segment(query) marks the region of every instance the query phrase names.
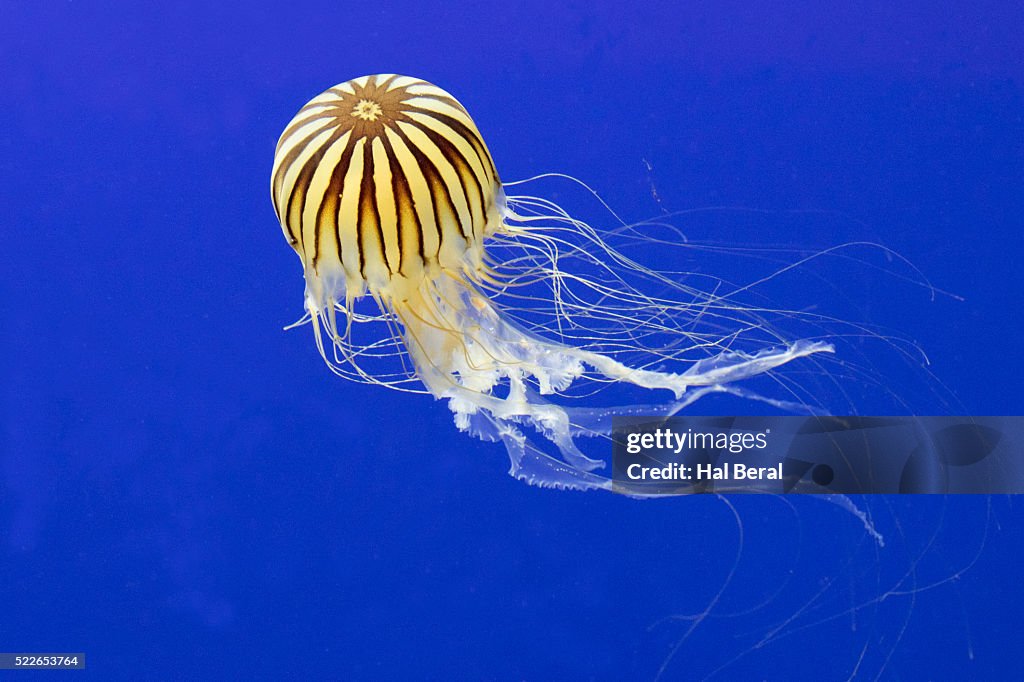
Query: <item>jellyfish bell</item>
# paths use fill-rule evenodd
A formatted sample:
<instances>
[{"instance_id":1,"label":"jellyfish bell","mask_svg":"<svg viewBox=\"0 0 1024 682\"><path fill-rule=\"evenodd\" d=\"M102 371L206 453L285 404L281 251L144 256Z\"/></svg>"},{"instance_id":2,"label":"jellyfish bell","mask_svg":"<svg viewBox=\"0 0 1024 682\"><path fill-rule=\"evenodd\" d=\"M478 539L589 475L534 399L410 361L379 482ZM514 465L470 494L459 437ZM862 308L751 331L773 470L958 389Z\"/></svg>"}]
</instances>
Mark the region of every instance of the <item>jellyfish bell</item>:
<instances>
[{"instance_id":1,"label":"jellyfish bell","mask_svg":"<svg viewBox=\"0 0 1024 682\"><path fill-rule=\"evenodd\" d=\"M417 78L387 74L362 77L334 86L306 103L288 124L277 145L271 179L271 199L285 236L302 261L306 281L304 322L311 322L319 352L334 372L356 380L426 393L447 401L458 427L482 439L503 441L511 460L510 474L531 484L580 489L613 489L610 480L596 472L606 464L581 452L579 438L609 434L613 415L671 415L708 393L724 392L789 407L785 400L759 395L743 387L742 382L800 358L832 351L828 342L774 337L753 348L737 342L750 329L763 329L757 320L721 296L700 294L642 266L609 247L595 230L544 199L506 194L486 144L465 108L448 92ZM628 384L660 393L654 404L595 407L580 403L575 387ZM634 285L633 276L649 279L682 296L650 295ZM692 320L711 316L718 321L713 331L693 332ZM585 274L567 271L572 263L584 265Z\"/></svg>"},{"instance_id":2,"label":"jellyfish bell","mask_svg":"<svg viewBox=\"0 0 1024 682\"><path fill-rule=\"evenodd\" d=\"M287 127L278 144L272 176L272 198L286 238L303 259L309 293L322 305L333 292L316 287L343 288L347 302L367 291L387 302L403 300L426 280L436 279L441 272L464 273L473 278L482 268L483 238L501 225L501 189L491 158L474 124L460 104L443 91L418 80L396 76L368 76L337 85L308 102Z\"/></svg>"}]
</instances>

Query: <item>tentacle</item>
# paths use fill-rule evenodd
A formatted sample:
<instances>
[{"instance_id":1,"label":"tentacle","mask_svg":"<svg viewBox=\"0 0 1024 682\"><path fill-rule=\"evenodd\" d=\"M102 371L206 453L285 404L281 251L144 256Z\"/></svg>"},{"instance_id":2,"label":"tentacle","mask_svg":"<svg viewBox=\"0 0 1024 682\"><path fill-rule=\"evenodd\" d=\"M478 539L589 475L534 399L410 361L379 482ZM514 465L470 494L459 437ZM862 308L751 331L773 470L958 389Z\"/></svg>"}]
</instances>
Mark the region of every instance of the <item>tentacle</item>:
<instances>
[{"instance_id":1,"label":"tentacle","mask_svg":"<svg viewBox=\"0 0 1024 682\"><path fill-rule=\"evenodd\" d=\"M583 453L575 440L581 436L609 436L613 417L626 415L671 416L709 393L729 393L786 407L790 404L765 398L734 385L738 381L764 373L796 359L832 350L827 344L801 341L753 354L726 351L694 363L679 373L632 368L600 353L566 346L537 336L506 319L494 305L465 281L443 276L433 280L412 299L392 303L405 328L405 343L423 384L437 398L447 400L458 427L486 440L502 440L509 452L512 474L536 485L609 489L610 481L593 473L607 464ZM670 390L674 398L661 404L599 408L577 408L558 404L551 399L578 381L625 382L644 388ZM523 427L535 430L558 454L548 454L532 442Z\"/></svg>"}]
</instances>

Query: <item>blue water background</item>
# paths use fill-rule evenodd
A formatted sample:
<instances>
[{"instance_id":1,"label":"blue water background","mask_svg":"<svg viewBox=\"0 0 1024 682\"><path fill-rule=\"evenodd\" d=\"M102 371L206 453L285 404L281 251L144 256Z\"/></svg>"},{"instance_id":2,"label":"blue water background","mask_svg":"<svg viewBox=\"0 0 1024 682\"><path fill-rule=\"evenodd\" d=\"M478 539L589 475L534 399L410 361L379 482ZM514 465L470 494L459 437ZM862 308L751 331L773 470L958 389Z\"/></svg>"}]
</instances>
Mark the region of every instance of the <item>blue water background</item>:
<instances>
[{"instance_id":1,"label":"blue water background","mask_svg":"<svg viewBox=\"0 0 1024 682\"><path fill-rule=\"evenodd\" d=\"M879 517L881 529L921 551L874 552L855 518L819 501L736 500L745 535L740 568L717 612L668 658L692 621L671 617L704 610L734 562L739 528L727 504L710 497L644 503L609 495L543 491L510 479L503 448L458 434L443 403L340 381L319 362L308 329L281 331L302 313L301 266L283 240L267 196L275 140L300 105L329 85L368 73L397 72L423 77L453 92L473 114L506 180L556 170L583 178L630 221L703 206L765 209L764 214L700 213L682 224L693 240L820 247L849 240L877 241L907 257L945 296L887 274L908 272L900 263L850 270L852 309L925 349L935 383L906 391L910 412L1024 413L1021 328L1024 181L1024 14L1018 2L862 3L855 8L722 2L686 9L658 2L627 10L621 3L179 3L3 2L0 26L0 184L4 244L0 259L0 651L86 651L94 679L654 679L689 679L725 666L715 679L1019 679L1023 507L1007 499L899 499ZM878 376L901 376L908 364L879 345ZM862 415L892 408L854 386L852 401ZM891 575L920 569L919 594ZM795 613L784 638L769 634ZM860 609L895 585L900 593ZM794 284L794 300L815 298Z\"/></svg>"}]
</instances>

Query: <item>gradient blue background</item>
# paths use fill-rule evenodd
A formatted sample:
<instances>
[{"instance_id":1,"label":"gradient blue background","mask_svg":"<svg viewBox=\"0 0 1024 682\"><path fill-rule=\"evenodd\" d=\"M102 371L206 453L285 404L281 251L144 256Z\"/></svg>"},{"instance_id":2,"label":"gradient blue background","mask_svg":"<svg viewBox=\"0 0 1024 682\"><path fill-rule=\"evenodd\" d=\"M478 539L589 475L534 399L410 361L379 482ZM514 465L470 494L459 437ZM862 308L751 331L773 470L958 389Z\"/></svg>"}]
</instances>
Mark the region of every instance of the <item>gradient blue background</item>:
<instances>
[{"instance_id":1,"label":"gradient blue background","mask_svg":"<svg viewBox=\"0 0 1024 682\"><path fill-rule=\"evenodd\" d=\"M629 219L711 205L825 213L804 233L786 233L807 222L775 213L751 220L716 214L685 223L692 237L756 244L765 231L794 245L824 246L851 238L879 241L908 257L935 284L963 301L885 279L859 291L861 313L921 344L957 410L972 414L1022 414L1021 281L1024 149L1020 4L860 2L857 8L724 2L683 10L668 2L627 10L618 3L449 3L431 8L385 3L0 3L0 194L4 244L0 257L0 650L82 650L94 679L652 679L689 623L665 618L704 609L737 554L737 526L728 507L713 497L644 503L602 495L542 491L508 478L504 450L457 434L442 403L339 381L320 363L308 330L280 331L301 314L302 275L269 207L268 178L276 137L300 105L331 84L368 73L397 72L425 77L456 94L475 117L506 180L557 170L584 178ZM1012 500L896 499L879 518L880 529L920 551L873 552L854 518L815 500L736 500L745 533L740 568L721 604L726 617L706 619L664 668L663 679L701 678L726 663L718 678L1019 679L1020 571L1024 513ZM848 612L899 584L901 571L935 587ZM793 615L788 635L750 647ZM880 409L866 392L855 407L864 415Z\"/></svg>"}]
</instances>

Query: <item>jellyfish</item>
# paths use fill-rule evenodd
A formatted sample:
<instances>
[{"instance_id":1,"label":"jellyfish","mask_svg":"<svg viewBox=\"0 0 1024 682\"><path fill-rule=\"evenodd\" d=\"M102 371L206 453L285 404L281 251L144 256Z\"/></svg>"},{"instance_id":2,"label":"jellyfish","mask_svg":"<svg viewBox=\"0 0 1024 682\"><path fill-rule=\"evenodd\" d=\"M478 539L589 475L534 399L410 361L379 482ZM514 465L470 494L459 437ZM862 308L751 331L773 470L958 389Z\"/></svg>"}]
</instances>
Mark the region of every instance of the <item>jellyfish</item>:
<instances>
[{"instance_id":1,"label":"jellyfish","mask_svg":"<svg viewBox=\"0 0 1024 682\"><path fill-rule=\"evenodd\" d=\"M447 91L417 78L387 74L361 77L333 86L304 105L287 125L277 144L271 178L272 203L286 239L302 262L305 284L305 315L296 324L310 323L319 353L334 373L350 379L445 399L459 429L485 441L502 441L510 458L510 474L533 485L577 489L613 489L612 481L600 472L607 462L582 450L581 440L609 434L613 416L674 414L709 393L727 393L789 408L792 402L750 390L743 383L796 360L834 351L828 341L786 338L769 330L761 318L718 292L707 293L643 265L608 245L600 232L548 200L509 192L514 184L503 185L487 146L468 111ZM627 385L655 397L643 404L596 405L592 397L613 385ZM656 284L645 290L633 278Z\"/></svg>"}]
</instances>

